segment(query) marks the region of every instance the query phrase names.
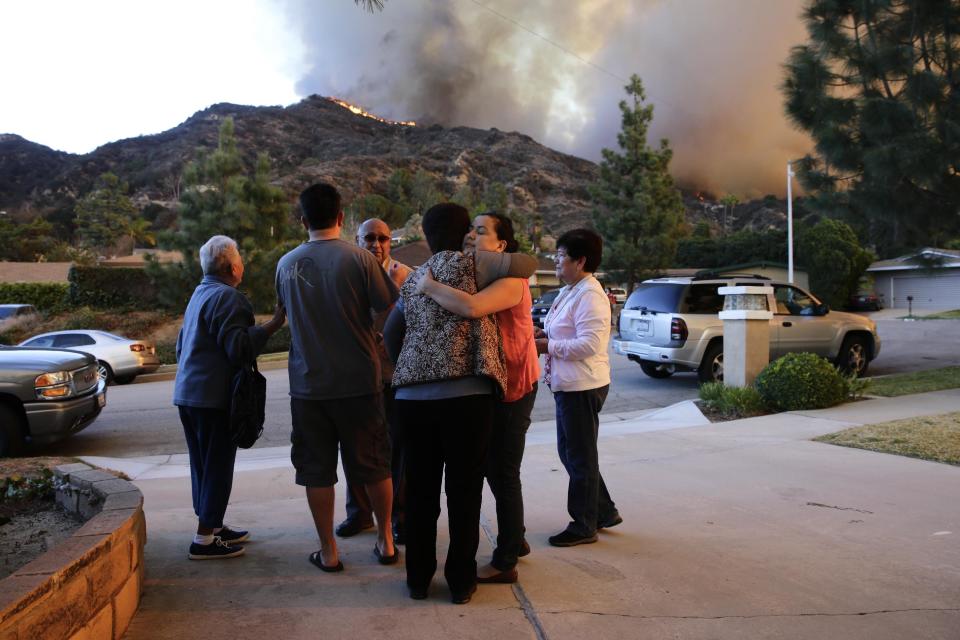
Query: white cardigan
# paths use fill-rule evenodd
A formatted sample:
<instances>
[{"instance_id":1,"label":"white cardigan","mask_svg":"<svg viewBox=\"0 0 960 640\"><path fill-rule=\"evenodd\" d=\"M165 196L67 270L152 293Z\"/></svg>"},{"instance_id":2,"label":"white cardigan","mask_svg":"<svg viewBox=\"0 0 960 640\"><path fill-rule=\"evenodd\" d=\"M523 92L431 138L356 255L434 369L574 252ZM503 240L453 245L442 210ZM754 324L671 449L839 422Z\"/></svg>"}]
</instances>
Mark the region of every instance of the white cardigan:
<instances>
[{"instance_id":1,"label":"white cardigan","mask_svg":"<svg viewBox=\"0 0 960 640\"><path fill-rule=\"evenodd\" d=\"M553 304L545 319L545 331L549 339L545 380L553 391L582 391L598 388L610 384L610 369L608 349L611 321L611 312L609 300L602 287L595 277L588 275L574 285L564 287Z\"/></svg>"}]
</instances>

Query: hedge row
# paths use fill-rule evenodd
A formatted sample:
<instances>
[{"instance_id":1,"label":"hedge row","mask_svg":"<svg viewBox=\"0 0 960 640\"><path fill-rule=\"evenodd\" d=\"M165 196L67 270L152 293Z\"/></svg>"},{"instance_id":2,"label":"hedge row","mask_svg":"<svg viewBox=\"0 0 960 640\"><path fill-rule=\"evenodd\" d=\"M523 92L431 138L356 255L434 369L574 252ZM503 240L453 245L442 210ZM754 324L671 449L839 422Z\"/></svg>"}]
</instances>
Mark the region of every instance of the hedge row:
<instances>
[{"instance_id":1,"label":"hedge row","mask_svg":"<svg viewBox=\"0 0 960 640\"><path fill-rule=\"evenodd\" d=\"M68 283L54 283L40 282L38 283L0 283L0 304L30 304L42 311L56 311L62 308L67 303Z\"/></svg>"},{"instance_id":2,"label":"hedge row","mask_svg":"<svg viewBox=\"0 0 960 640\"><path fill-rule=\"evenodd\" d=\"M90 306L96 308L128 308L151 309L157 307L154 288L149 277L142 268L90 267L74 266L69 270L69 285L68 302L75 306Z\"/></svg>"}]
</instances>

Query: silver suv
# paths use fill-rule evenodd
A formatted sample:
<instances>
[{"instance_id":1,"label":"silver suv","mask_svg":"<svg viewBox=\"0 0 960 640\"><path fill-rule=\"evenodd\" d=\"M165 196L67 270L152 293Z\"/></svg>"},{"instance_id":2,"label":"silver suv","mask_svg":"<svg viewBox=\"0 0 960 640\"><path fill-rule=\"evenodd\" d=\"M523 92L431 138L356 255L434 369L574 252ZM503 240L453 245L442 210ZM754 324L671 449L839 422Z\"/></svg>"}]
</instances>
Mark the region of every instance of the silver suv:
<instances>
[{"instance_id":1,"label":"silver suv","mask_svg":"<svg viewBox=\"0 0 960 640\"><path fill-rule=\"evenodd\" d=\"M843 371L861 376L866 373L869 362L879 355L881 344L874 321L860 315L833 311L810 294L797 286L756 276L742 277L726 276L705 278L660 278L645 281L630 295L619 318L619 338L612 341L616 352L638 363L646 374L655 378L666 378L678 371L697 371L702 382L723 380L723 321L717 316L723 305L723 296L717 293L718 287L744 285L767 285L775 289L767 304L775 312L770 322L770 361L790 352L811 352L830 359Z\"/></svg>"}]
</instances>

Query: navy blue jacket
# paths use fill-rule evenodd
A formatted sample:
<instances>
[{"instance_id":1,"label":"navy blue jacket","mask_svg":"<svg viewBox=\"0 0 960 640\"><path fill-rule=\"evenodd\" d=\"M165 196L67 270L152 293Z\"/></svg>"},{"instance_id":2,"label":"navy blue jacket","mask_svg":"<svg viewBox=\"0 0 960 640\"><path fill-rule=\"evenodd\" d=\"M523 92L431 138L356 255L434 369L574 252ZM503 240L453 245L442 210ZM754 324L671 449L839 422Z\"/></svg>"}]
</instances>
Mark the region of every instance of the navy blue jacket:
<instances>
[{"instance_id":1,"label":"navy blue jacket","mask_svg":"<svg viewBox=\"0 0 960 640\"><path fill-rule=\"evenodd\" d=\"M228 410L230 406L232 378L243 363L252 361L264 347L268 336L262 328L256 326L252 306L246 296L217 277L206 275L196 288L186 309L183 326L180 331L176 347L178 364L173 401L174 405Z\"/></svg>"}]
</instances>

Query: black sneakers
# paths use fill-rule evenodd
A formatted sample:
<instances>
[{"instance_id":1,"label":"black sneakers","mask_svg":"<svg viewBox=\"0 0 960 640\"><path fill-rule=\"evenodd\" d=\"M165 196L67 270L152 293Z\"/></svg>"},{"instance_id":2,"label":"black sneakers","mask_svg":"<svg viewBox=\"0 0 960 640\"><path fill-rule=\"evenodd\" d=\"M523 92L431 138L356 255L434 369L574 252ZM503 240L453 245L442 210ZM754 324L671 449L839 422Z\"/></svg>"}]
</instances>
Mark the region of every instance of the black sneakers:
<instances>
[{"instance_id":1,"label":"black sneakers","mask_svg":"<svg viewBox=\"0 0 960 640\"><path fill-rule=\"evenodd\" d=\"M225 525L220 531L214 534L215 535L220 537L222 541L230 545L247 541L250 537L248 531L238 530L233 530Z\"/></svg>"},{"instance_id":2,"label":"black sneakers","mask_svg":"<svg viewBox=\"0 0 960 640\"><path fill-rule=\"evenodd\" d=\"M618 512L614 512L613 514L597 524L598 529L605 529L614 527L620 524L624 521Z\"/></svg>"},{"instance_id":3,"label":"black sneakers","mask_svg":"<svg viewBox=\"0 0 960 640\"><path fill-rule=\"evenodd\" d=\"M374 524L372 521L364 522L356 518L347 518L338 525L335 530L336 535L343 538L355 536L365 530L374 528Z\"/></svg>"},{"instance_id":4,"label":"black sneakers","mask_svg":"<svg viewBox=\"0 0 960 640\"><path fill-rule=\"evenodd\" d=\"M213 542L207 545L195 543L191 543L188 555L188 559L195 560L222 559L237 557L244 554L244 548L240 546L232 546L228 544L219 536L214 536Z\"/></svg>"},{"instance_id":5,"label":"black sneakers","mask_svg":"<svg viewBox=\"0 0 960 640\"><path fill-rule=\"evenodd\" d=\"M596 534L589 536L585 536L565 530L560 533L549 537L548 541L552 546L561 547L569 547L583 544L596 543L598 538Z\"/></svg>"}]
</instances>

